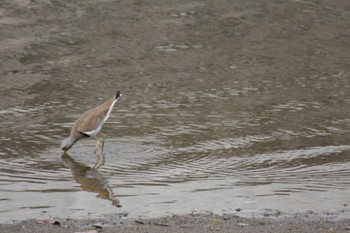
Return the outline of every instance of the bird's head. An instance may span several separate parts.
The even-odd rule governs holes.
[[[70,137],[69,137],[64,140],[62,142],[60,147],[64,153],[65,152],[68,151],[73,145],[75,142],[75,140]]]

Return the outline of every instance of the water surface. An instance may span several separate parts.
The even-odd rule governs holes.
[[[105,1],[99,5],[89,2],[83,4],[67,3],[62,5],[50,2],[28,3],[17,1],[3,4],[1,14],[8,18],[0,25],[4,34],[0,44],[1,54],[0,164],[0,222],[33,218],[63,217],[67,218],[99,217],[105,214],[125,213],[131,217],[151,217],[198,212],[235,213],[244,216],[261,216],[313,211],[336,218],[350,218],[350,127],[350,83],[348,30],[349,14],[341,9],[341,3],[327,6],[296,1],[281,3],[269,1],[267,5],[256,2],[225,2],[214,6],[210,1],[174,3],[151,2],[148,6],[140,2],[124,3]],[[65,157],[61,157],[59,144],[68,134],[73,122],[81,113],[111,97],[119,89],[123,91],[123,96],[116,106],[104,129],[107,139],[105,146],[105,164],[98,169],[93,168],[96,159],[92,151],[96,143],[92,139],[78,142]],[[18,37],[15,48],[9,38]],[[32,31],[21,30],[27,25],[31,25]],[[284,16],[277,12],[288,12]]]

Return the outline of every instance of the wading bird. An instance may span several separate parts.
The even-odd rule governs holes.
[[[102,137],[102,145],[101,149],[103,154],[104,140],[105,142],[105,135],[100,131],[106,121],[109,117],[112,111],[114,106],[122,95],[120,91],[118,91],[115,96],[108,100],[102,104],[94,108],[89,110],[81,115],[76,121],[70,132],[70,136],[64,140],[63,140],[61,144],[62,154],[66,153],[78,140],[90,137],[94,137],[96,141],[96,145],[93,151],[96,155],[96,151],[101,142],[97,137],[97,134],[100,134]]]

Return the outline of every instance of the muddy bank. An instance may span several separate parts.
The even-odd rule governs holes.
[[[276,232],[290,233],[315,232],[350,232],[350,224],[349,220],[333,222],[313,214],[307,214],[290,216],[283,218],[243,218],[233,215],[223,215],[225,216],[211,215],[192,214],[188,215],[176,216],[162,218],[150,219],[127,219],[120,215],[107,217],[102,219],[95,219],[75,220],[69,219],[47,220],[30,220],[19,223],[7,225],[0,225],[0,232],[24,232],[28,233],[37,232],[50,232],[54,233],[79,232],[87,232],[92,233],[103,232],[107,233],[111,232],[152,232],[156,233],[173,232],[192,232],[196,233],[209,232]]]

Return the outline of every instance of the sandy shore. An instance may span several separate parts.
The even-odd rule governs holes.
[[[350,232],[350,220],[331,221],[313,214],[293,215],[293,216],[274,218],[269,217],[261,218],[243,218],[233,215],[226,215],[222,216],[203,214],[188,215],[176,216],[152,219],[133,219],[125,218],[119,215],[106,217],[102,219],[86,219],[82,220],[70,219],[34,220],[29,220],[13,224],[6,224],[0,225],[0,232],[25,232],[29,233],[38,232],[48,232],[57,233],[78,232],[90,233],[105,232],[131,232],[199,232],[257,232],[299,232],[297,233],[306,232]]]

